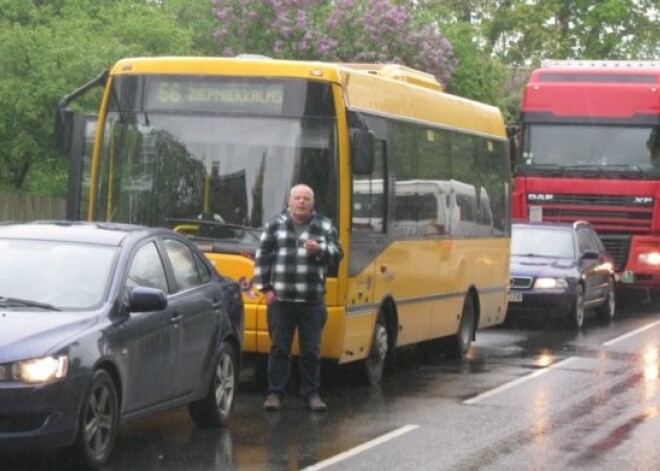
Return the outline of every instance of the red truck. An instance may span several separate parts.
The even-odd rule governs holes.
[[[606,247],[615,259],[616,279],[620,286],[636,288],[660,288],[660,62],[640,61],[548,61],[533,71],[524,91],[514,164],[515,177],[512,195],[512,217],[519,219],[542,219],[546,221],[564,221],[587,220],[594,226]]]

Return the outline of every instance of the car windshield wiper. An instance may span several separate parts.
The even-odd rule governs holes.
[[[60,309],[50,304],[41,302],[23,299],[11,297],[0,296],[0,307],[35,307],[47,310],[60,311]]]
[[[185,218],[169,218],[165,220],[170,223],[187,224],[193,224],[234,229],[245,231],[257,240],[259,241],[262,229],[236,224],[211,219]]]

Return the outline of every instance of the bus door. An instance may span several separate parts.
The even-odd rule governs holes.
[[[90,185],[93,144],[97,126],[98,115],[75,112],[71,112],[69,142],[66,143],[66,148],[69,152],[69,182],[67,204],[67,220],[85,220],[87,216],[87,209]]]
[[[386,230],[386,199],[385,183],[378,165],[374,173],[368,176],[354,176],[352,184],[351,209],[351,232],[349,256],[349,277],[346,306],[347,314],[343,352],[352,352],[356,355],[366,356],[372,337],[377,306],[380,300],[374,298],[376,280],[378,276],[376,263],[380,254],[385,248],[387,243]]]

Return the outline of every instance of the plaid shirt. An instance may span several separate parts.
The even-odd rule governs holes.
[[[337,232],[330,220],[314,212],[309,221],[307,230],[297,236],[292,220],[286,211],[270,219],[261,235],[260,244],[255,257],[255,284],[257,289],[262,291],[274,290],[278,300],[297,302],[317,301],[323,299],[325,292],[325,277],[329,265],[339,263],[343,256],[343,252],[338,240]],[[319,241],[320,251],[314,255],[308,255],[301,242],[308,237]]]

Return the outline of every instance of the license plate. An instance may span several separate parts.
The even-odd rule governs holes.
[[[512,290],[509,294],[509,302],[522,302],[523,298],[523,294],[519,292],[513,292]]]

